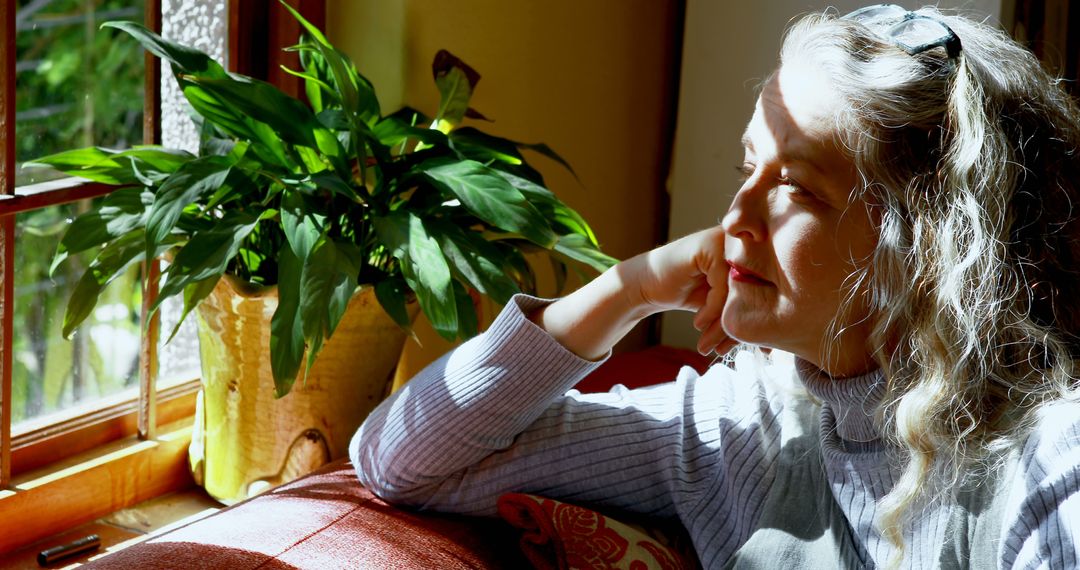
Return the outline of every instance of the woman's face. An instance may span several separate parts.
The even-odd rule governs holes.
[[[861,293],[836,330],[828,328],[839,312],[856,269],[866,263],[876,243],[876,230],[863,200],[850,198],[859,179],[853,164],[838,148],[833,118],[839,110],[836,94],[811,66],[793,62],[785,64],[764,88],[744,136],[745,157],[743,168],[745,179],[722,222],[726,233],[725,256],[731,268],[728,280],[729,291],[722,318],[724,330],[737,340],[793,352],[838,378],[861,373],[875,368],[865,341],[873,324]],[[838,330],[843,332],[831,339],[825,337]]]

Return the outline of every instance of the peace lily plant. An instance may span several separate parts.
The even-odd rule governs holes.
[[[520,150],[531,149],[567,165],[545,145],[525,145],[459,126],[465,116],[478,117],[468,104],[480,75],[444,50],[436,56],[433,68],[442,103],[433,119],[407,109],[383,116],[372,85],[321,32],[289,8],[307,32],[296,47],[303,69],[288,71],[304,81],[307,103],[289,96],[265,82],[228,71],[204,53],[166,40],[132,21],[104,24],[130,34],[155,56],[168,61],[202,131],[198,155],[152,145],[119,151],[96,147],[60,153],[35,161],[68,174],[122,187],[71,223],[54,258],[53,269],[72,254],[100,248],[81,277],[68,304],[63,329],[66,338],[91,313],[104,287],[136,263],[171,253],[153,312],[168,298],[183,295],[181,323],[227,273],[255,286],[278,285],[279,303],[271,322],[271,354],[276,396],[288,394],[306,356],[308,369],[344,314],[348,301],[360,284],[372,285],[383,309],[403,328],[411,327],[407,305],[413,297],[441,337],[451,340],[476,334],[478,325],[470,288],[504,305],[514,293],[535,291],[535,277],[525,253],[548,252],[561,289],[569,267],[587,266],[601,272],[615,261],[601,252],[589,224],[545,187],[541,175],[527,164]]]

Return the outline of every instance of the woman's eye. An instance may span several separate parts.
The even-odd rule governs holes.
[[[734,166],[739,176],[738,177],[740,183],[744,183],[753,175],[754,171],[754,165],[749,163],[745,163]]]
[[[814,193],[808,190],[796,181],[786,176],[779,179],[779,184],[787,188],[789,193],[797,197],[810,199],[817,197]]]

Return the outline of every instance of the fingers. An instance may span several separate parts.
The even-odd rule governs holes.
[[[722,328],[722,316],[727,294],[726,287],[710,287],[705,303],[694,317],[694,327],[703,333],[698,341],[697,346],[699,353],[704,354],[717,350],[721,345],[734,342]]]
[[[725,351],[734,345],[735,341],[729,337],[723,330],[721,320],[717,319],[711,322],[703,332],[697,343],[697,349],[700,354],[705,355],[715,351],[720,353],[722,348],[726,346]]]
[[[705,301],[698,311],[693,321],[693,325],[697,330],[702,331],[708,327],[714,322],[719,321],[722,314],[727,294],[726,287],[710,287],[707,291]]]
[[[727,339],[714,347],[713,352],[719,355],[723,355],[731,351],[739,342],[733,338],[727,337]]]

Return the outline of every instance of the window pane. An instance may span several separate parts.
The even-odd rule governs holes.
[[[139,314],[141,299],[140,272],[138,264],[104,288],[95,309],[68,341],[61,336],[67,303],[84,269],[89,265],[96,251],[74,255],[58,267],[50,279],[49,270],[52,256],[69,221],[80,212],[97,205],[99,200],[56,206],[19,214],[16,221],[12,410],[15,433],[20,431],[19,422],[36,419],[57,412],[96,403],[138,384]]]
[[[226,51],[227,5],[224,0],[162,0],[162,35],[170,40],[199,49],[224,64]],[[159,371],[157,385],[159,389],[199,377],[200,373],[199,346],[195,328],[197,319],[194,312],[187,317],[177,335],[166,345],[165,342],[182,312],[182,299],[175,297],[165,301],[161,308],[161,343],[159,347]],[[164,146],[197,152],[198,147],[198,132],[190,118],[189,107],[167,67],[163,65],[161,77],[161,106],[162,142]]]
[[[142,142],[144,58],[142,49],[135,40],[114,29],[99,29],[102,23],[113,20],[143,21],[143,0],[18,0],[16,12],[16,159],[17,163],[64,150],[93,145],[122,149]],[[39,169],[16,170],[16,186],[57,178],[57,174]]]
[[[175,296],[163,301],[160,310],[160,342],[158,350],[158,361],[159,365],[156,385],[159,390],[200,377],[200,366],[199,343],[197,335],[197,309],[189,314],[174,337],[166,343],[182,313],[183,303],[181,296]]]
[[[227,3],[223,0],[161,0],[162,23],[161,35],[172,41],[199,49],[225,66],[226,56]],[[163,65],[161,76],[161,112],[162,144],[167,147],[184,149],[194,153],[198,148],[198,131],[190,118],[189,106],[167,66]]]

